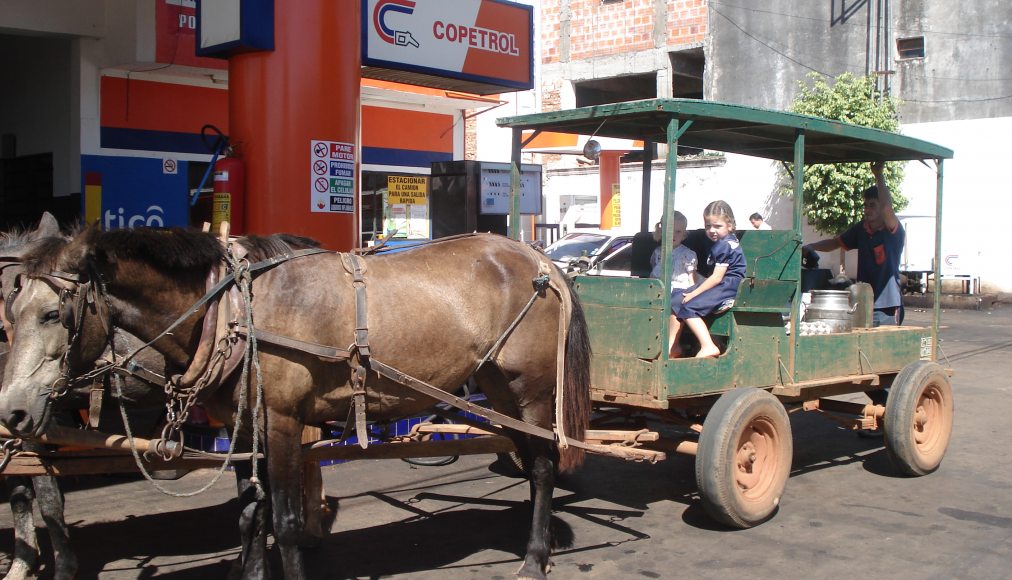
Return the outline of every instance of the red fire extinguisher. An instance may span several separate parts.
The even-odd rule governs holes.
[[[242,162],[222,131],[209,123],[201,128],[201,139],[213,153],[212,159],[213,169],[213,186],[211,219],[212,231],[218,233],[222,222],[230,222],[230,234],[237,235],[245,234],[245,209],[244,168]],[[191,205],[195,205],[200,191],[204,186],[212,167],[209,167],[202,180],[198,192],[191,200]],[[213,145],[209,137],[209,133],[213,133]]]
[[[227,156],[217,158],[214,166],[212,212],[212,232],[218,232],[222,222],[227,221],[230,225],[230,234],[235,235],[245,234],[244,213],[244,168],[241,160],[234,156],[234,152],[229,151]]]

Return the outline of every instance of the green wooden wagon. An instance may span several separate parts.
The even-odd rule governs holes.
[[[697,481],[705,508],[717,520],[733,527],[751,527],[774,515],[790,473],[793,446],[788,412],[817,409],[856,429],[884,426],[886,449],[900,472],[920,476],[934,471],[941,462],[951,435],[953,408],[950,373],[935,362],[939,315],[939,285],[935,285],[934,318],[930,327],[911,326],[863,328],[836,334],[800,336],[802,274],[802,172],[794,171],[793,224],[792,230],[750,231],[741,239],[748,265],[734,307],[713,319],[710,333],[726,337],[726,352],[715,359],[667,359],[671,243],[662,244],[662,279],[578,276],[572,281],[588,318],[593,349],[592,394],[600,414],[637,412],[685,426],[685,437],[653,443],[657,448],[695,454]],[[917,160],[933,166],[937,174],[936,273],[939,265],[943,161],[952,157],[951,149],[901,135],[808,116],[698,100],[655,99],[504,118],[497,124],[513,129],[513,162],[516,169],[524,143],[544,131],[640,140],[644,141],[644,200],[642,228],[647,229],[650,160],[656,143],[667,147],[662,239],[669,241],[676,196],[677,148],[688,147],[760,157],[795,164]],[[855,403],[830,397],[890,388],[886,405]],[[510,224],[518,223],[515,193]],[[514,170],[513,192],[519,192],[518,172]]]

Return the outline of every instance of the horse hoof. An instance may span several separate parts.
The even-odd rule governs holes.
[[[11,566],[7,573],[3,578],[3,580],[23,580],[31,576],[31,567],[26,564],[22,561],[15,561]]]
[[[546,566],[543,571],[539,566],[533,564],[525,564],[517,571],[517,580],[547,580],[547,573],[550,568],[550,564]]]

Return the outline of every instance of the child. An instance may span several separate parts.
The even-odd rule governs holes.
[[[697,258],[695,252],[682,245],[687,236],[687,218],[680,211],[673,211],[673,218],[672,242],[673,246],[671,257],[672,269],[672,289],[685,290],[692,286],[695,282],[695,274],[697,263]],[[660,259],[662,249],[658,247],[654,251],[650,259],[652,269],[650,277],[660,279],[662,270]],[[654,235],[655,240],[660,241],[661,233],[661,225],[659,221],[655,228]]]
[[[713,341],[702,317],[718,310],[725,309],[733,303],[739,284],[746,274],[746,260],[734,233],[735,221],[731,207],[721,199],[710,203],[703,211],[706,236],[715,242],[708,256],[708,265],[714,266],[712,275],[689,289],[672,293],[672,310],[669,339],[669,351],[671,359],[682,357],[679,341],[683,321],[699,341],[700,349],[696,356],[700,358],[718,356],[720,351]]]

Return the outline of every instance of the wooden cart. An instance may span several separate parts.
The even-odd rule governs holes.
[[[726,352],[715,359],[667,359],[671,244],[662,244],[662,279],[578,275],[573,282],[587,315],[593,351],[592,392],[599,413],[626,416],[645,415],[684,426],[685,437],[651,444],[655,448],[696,454],[696,479],[707,511],[717,520],[733,527],[750,527],[773,515],[785,489],[793,457],[789,412],[819,410],[856,429],[884,425],[886,449],[900,471],[909,475],[924,475],[936,469],[945,453],[952,427],[953,401],[948,372],[935,362],[939,314],[938,285],[931,327],[875,327],[827,335],[800,336],[803,173],[793,170],[793,226],[790,230],[748,231],[741,240],[748,267],[733,307],[712,319],[709,331],[726,339]],[[641,230],[649,231],[650,171],[656,145],[666,154],[663,205],[663,240],[669,240],[675,206],[679,147],[685,147],[765,158],[802,167],[807,164],[915,160],[932,164],[937,174],[936,266],[939,261],[943,160],[952,157],[952,151],[931,143],[891,133],[813,117],[698,100],[654,99],[499,119],[499,125],[513,129],[513,165],[518,164],[523,145],[543,132],[609,137],[643,141],[643,183]],[[888,389],[885,406],[841,401],[832,396]]]

